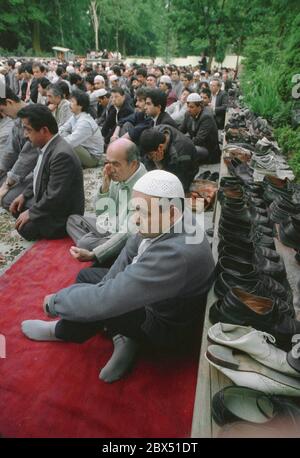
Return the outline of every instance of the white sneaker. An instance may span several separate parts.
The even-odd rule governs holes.
[[[242,326],[231,324],[221,323],[217,323],[208,330],[208,338],[209,340],[218,344],[230,347],[244,352],[251,356],[251,357],[265,366],[290,376],[300,377],[300,373],[293,369],[287,362],[287,353],[273,345],[276,341],[272,335],[262,331],[259,331],[251,327]]]
[[[232,349],[218,345],[211,345],[208,348],[205,356],[208,362],[230,379],[237,385],[246,387],[261,391],[266,394],[290,396],[300,396],[300,380],[283,374],[268,368],[257,362],[249,356],[244,353],[234,354]]]

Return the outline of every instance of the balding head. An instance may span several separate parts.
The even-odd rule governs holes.
[[[106,157],[106,163],[110,164],[111,174],[111,178],[115,181],[122,182],[128,180],[135,172],[139,166],[139,152],[137,146],[133,142],[128,139],[124,138],[119,138],[109,145],[107,150]]]

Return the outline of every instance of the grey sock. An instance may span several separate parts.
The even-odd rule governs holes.
[[[100,379],[106,382],[111,383],[118,380],[130,370],[136,358],[137,353],[138,349],[138,344],[132,339],[119,334],[113,337],[114,350],[112,356],[106,365],[101,369],[99,376]]]
[[[21,327],[23,332],[29,339],[41,341],[64,341],[59,339],[55,336],[55,328],[58,321],[47,322],[49,321],[35,320],[27,320],[22,322]]]

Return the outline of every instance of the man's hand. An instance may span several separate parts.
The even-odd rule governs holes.
[[[78,260],[79,261],[84,262],[91,261],[95,259],[95,254],[92,252],[85,249],[72,246],[70,249],[70,253],[73,258]]]
[[[46,307],[46,306],[49,302],[52,296],[54,296],[54,294],[49,294],[51,295],[46,295],[44,299],[42,307],[44,311],[44,312],[47,316],[52,317],[52,316],[48,311]]]
[[[16,229],[19,230],[30,220],[29,214],[29,210],[26,210],[20,214],[16,221],[15,226]]]
[[[111,180],[111,175],[112,171],[111,166],[110,164],[106,164],[103,169],[103,175],[101,188],[101,192],[104,193],[108,192]]]
[[[12,214],[19,213],[22,209],[24,205],[25,201],[23,194],[21,194],[16,198],[15,198],[13,202],[11,204],[9,208],[9,210]]]

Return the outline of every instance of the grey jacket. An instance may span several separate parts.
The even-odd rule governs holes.
[[[7,172],[7,176],[16,183],[23,181],[28,174],[33,171],[37,161],[38,155],[38,150],[32,146],[32,144],[25,138],[21,119],[18,118],[14,120],[12,129],[11,129],[4,153],[0,158],[0,170]]]
[[[52,314],[70,321],[91,322],[116,317],[144,307],[146,312],[146,319],[142,326],[143,330],[155,345],[170,347],[186,338],[191,328],[204,308],[206,294],[213,282],[214,276],[214,263],[210,247],[201,229],[201,237],[197,239],[190,235],[196,243],[190,244],[186,242],[187,232],[175,233],[176,223],[171,234],[165,234],[156,240],[149,246],[136,263],[132,264],[133,258],[137,255],[139,246],[142,240],[140,235],[131,236],[116,261],[101,282],[95,285],[85,284],[77,284],[59,291],[49,302],[49,309]]]
[[[5,153],[8,141],[14,124],[12,119],[8,117],[3,117],[5,118],[0,118],[0,161]],[[1,171],[1,166],[0,169]]]
[[[78,115],[73,115],[59,130],[60,135],[74,148],[81,146],[88,150],[90,154],[100,158],[101,154],[103,153],[104,147],[104,141],[99,127],[94,120],[88,113],[83,112]]]

